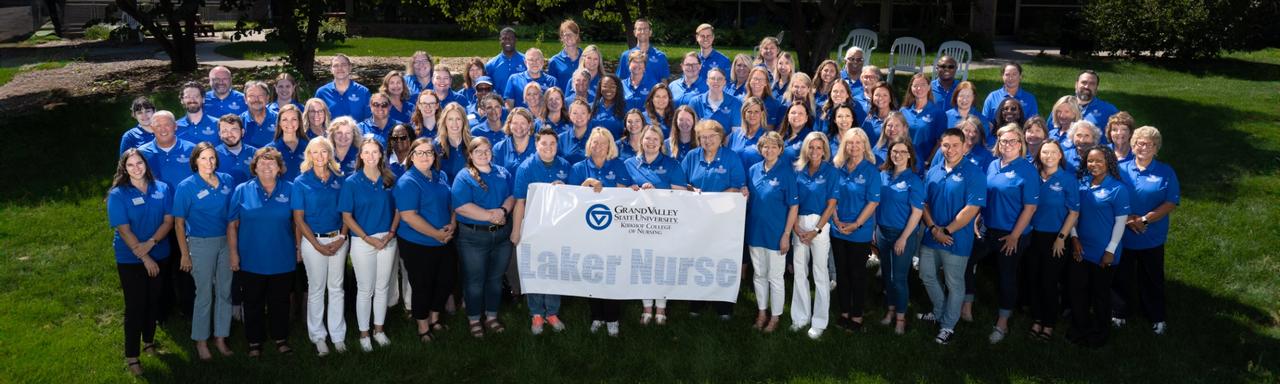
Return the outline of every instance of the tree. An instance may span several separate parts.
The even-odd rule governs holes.
[[[272,20],[275,27],[275,36],[281,39],[286,45],[288,54],[288,61],[307,80],[315,80],[314,70],[316,49],[321,39],[320,31],[328,6],[328,2],[324,0],[272,0],[273,11]],[[329,39],[343,40],[346,36],[329,36]]]
[[[811,2],[800,0],[789,0],[790,9],[784,10],[773,0],[765,0],[764,4],[771,14],[788,14],[789,36],[799,62],[798,71],[808,71],[829,57],[831,51],[837,47],[838,43],[844,36],[840,33],[844,22],[853,16],[853,11],[858,2],[854,0],[817,0],[817,12],[809,12],[804,5]],[[817,24],[810,23],[810,14],[817,17]],[[813,29],[807,28],[813,24]]]
[[[199,7],[204,5],[204,1],[180,0],[180,4],[175,5],[172,0],[160,0],[148,9],[144,10],[137,0],[117,0],[116,3],[120,10],[139,22],[144,30],[151,34],[170,57],[170,69],[175,72],[190,72],[196,70],[198,66],[195,50],[195,30]]]
[[[1257,49],[1276,43],[1273,22],[1280,14],[1280,3],[1272,1],[1238,0],[1093,0],[1084,9],[1085,33],[1097,41],[1097,49],[1135,57],[1142,56],[1157,56],[1167,58],[1196,59],[1217,57],[1224,51],[1248,50]]]

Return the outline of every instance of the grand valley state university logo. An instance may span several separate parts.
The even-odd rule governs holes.
[[[585,217],[588,226],[593,229],[599,231],[603,230],[609,227],[613,220],[612,210],[607,206],[603,204],[595,204],[588,208],[586,212]]]

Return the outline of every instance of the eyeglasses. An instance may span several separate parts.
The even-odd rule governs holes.
[[[385,108],[389,107],[390,103],[385,102],[379,103],[374,102],[376,103],[371,103],[371,106],[375,108]]]
[[[846,61],[859,62],[865,61],[864,60],[864,59],[860,57],[850,57],[846,58]]]
[[[1014,145],[1019,144],[1022,142],[1020,140],[1014,139],[1001,139],[997,142],[1002,145]]]
[[[404,141],[408,140],[408,137],[406,136],[392,136],[391,138],[390,136],[390,141]]]
[[[414,156],[430,156],[434,155],[435,152],[431,150],[417,150],[412,152],[413,157]]]
[[[943,65],[938,65],[937,67],[940,69],[944,69],[953,70],[957,68],[957,66],[953,64],[945,64]]]

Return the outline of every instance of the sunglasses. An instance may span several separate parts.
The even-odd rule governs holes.
[[[945,64],[947,65],[938,65],[937,67],[940,69],[945,69],[952,70],[957,68],[957,66],[955,65]]]
[[[390,141],[407,141],[409,137],[405,136],[392,136],[391,138],[390,136]]]
[[[382,102],[384,103],[371,103],[371,106],[377,108],[385,108],[389,107],[390,103]]]

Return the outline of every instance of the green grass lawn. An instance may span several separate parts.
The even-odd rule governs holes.
[[[23,72],[41,70],[61,68],[67,66],[67,61],[54,61],[16,66],[0,66],[0,87],[8,83],[19,73]]]
[[[149,380],[168,382],[348,382],[358,381],[509,382],[614,381],[965,382],[1061,382],[1084,383],[1159,382],[1280,382],[1280,221],[1280,109],[1280,49],[1269,49],[1186,66],[1112,61],[1039,61],[1026,65],[1025,84],[1044,108],[1069,91],[1079,69],[1092,68],[1101,74],[1100,96],[1135,115],[1139,124],[1160,127],[1166,144],[1159,157],[1174,166],[1184,187],[1182,206],[1174,212],[1167,259],[1170,332],[1164,337],[1151,336],[1146,322],[1137,317],[1102,350],[1080,349],[1059,339],[1046,344],[1026,338],[1027,314],[1016,313],[1008,340],[993,347],[985,341],[995,314],[993,285],[983,279],[975,324],[960,324],[957,341],[945,348],[932,343],[933,329],[915,322],[901,338],[874,322],[883,315],[882,296],[868,296],[868,331],[854,336],[831,331],[817,343],[790,331],[766,336],[750,330],[755,298],[744,290],[732,322],[686,317],[684,304],[673,304],[671,326],[643,329],[638,323],[638,303],[626,304],[621,339],[587,334],[587,308],[581,300],[566,300],[563,315],[570,328],[565,334],[529,335],[524,305],[504,307],[508,333],[480,341],[466,337],[463,319],[455,318],[441,341],[425,346],[414,341],[413,327],[398,307],[389,311],[387,329],[395,344],[375,352],[315,357],[300,320],[293,321],[291,343],[300,352],[289,358],[269,352],[260,360],[246,359],[242,326],[233,325],[232,337],[238,356],[202,363],[195,360],[187,320],[170,321],[157,335],[170,354],[143,358]],[[113,261],[103,201],[120,134],[133,124],[127,110],[132,94],[72,104],[5,119],[0,128],[6,138],[0,145],[0,210],[0,382],[131,382],[122,362],[122,299]],[[971,75],[984,93],[998,87],[998,71],[986,68]],[[911,312],[928,309],[922,290],[914,287]],[[357,351],[355,320],[348,309],[348,346]],[[167,89],[155,97],[162,108],[178,107]]]

